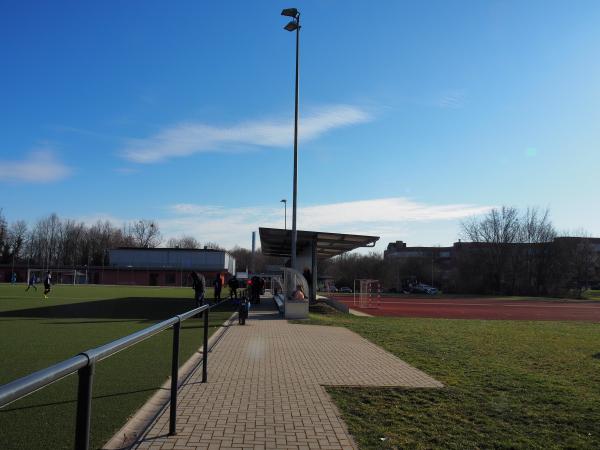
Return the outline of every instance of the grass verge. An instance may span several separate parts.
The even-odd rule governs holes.
[[[56,286],[47,301],[42,299],[40,291],[24,292],[24,286],[0,285],[0,385],[65,359],[85,350],[114,340],[194,307],[192,289],[102,286]],[[164,382],[170,374],[172,332],[166,331],[98,363],[94,379],[92,413],[92,448],[100,448],[123,424]],[[0,410],[0,449],[70,449],[73,445],[76,398],[76,376],[70,376]],[[203,329],[201,319],[191,319],[182,323],[180,363],[184,362],[201,346]],[[214,332],[231,313],[225,310],[210,312],[210,334]]]
[[[320,311],[311,314],[310,324],[344,326],[358,333],[444,383],[445,389],[380,389],[328,388],[356,440],[362,449],[397,448],[600,448],[600,324],[572,322],[539,322],[357,317],[336,313],[322,306]]]

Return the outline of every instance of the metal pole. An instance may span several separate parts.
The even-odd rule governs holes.
[[[317,286],[318,282],[317,269],[318,271],[317,263],[318,265],[317,258],[317,239],[318,238],[314,237],[312,243],[311,255],[312,275],[311,273],[312,280],[310,280],[311,284],[310,301],[316,302],[317,298]]]
[[[179,321],[173,325],[172,361],[171,376],[171,389],[170,412],[169,435],[176,435],[176,423],[177,401],[178,376],[179,356],[180,330],[181,322]]]
[[[296,60],[295,83],[295,111],[294,134],[294,156],[293,189],[293,206],[292,229],[291,267],[296,268],[297,231],[297,221],[296,217],[297,211],[297,187],[298,165],[298,110],[299,88],[299,43],[300,21],[300,16],[299,13],[296,20],[298,25],[296,31]]]
[[[208,339],[209,311],[208,309],[204,311],[204,328],[203,351],[203,363],[202,382],[205,383],[207,382],[207,369],[208,347]]]
[[[287,202],[284,202],[284,230],[287,230]]]
[[[92,363],[78,370],[78,375],[79,379],[78,386],[77,402],[76,423],[75,446],[75,450],[89,450],[91,414],[92,388],[94,369],[94,364]]]
[[[254,230],[252,233],[252,244],[251,261],[251,265],[250,269],[252,274],[254,274],[255,270],[255,257],[256,237],[256,233]]]

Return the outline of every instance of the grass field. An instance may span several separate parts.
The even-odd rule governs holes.
[[[131,333],[194,307],[191,288],[107,287],[101,286],[55,286],[48,300],[42,299],[41,290],[24,292],[24,285],[0,285],[0,385],[94,347]],[[170,373],[172,333],[168,330],[97,364],[94,381],[92,428],[92,448],[98,448],[118,430],[135,410],[164,383]],[[76,376],[70,376],[0,410],[0,449],[14,449],[70,449],[73,445],[76,397]],[[201,346],[203,329],[201,319],[190,319],[182,324],[180,364]],[[232,313],[222,310],[210,314],[211,334]]]
[[[585,297],[590,300],[596,300],[600,301],[600,290],[590,290],[585,293]]]
[[[538,322],[392,318],[367,318],[344,315],[322,307],[319,314],[311,313],[311,323],[348,327],[444,383],[446,387],[440,390],[418,389],[376,389],[328,388],[361,449],[447,448],[462,449],[491,448],[600,448],[600,324],[572,322]]]

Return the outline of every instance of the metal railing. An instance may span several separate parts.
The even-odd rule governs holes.
[[[88,350],[66,360],[13,381],[0,387],[0,408],[4,407],[57,381],[76,372],[78,376],[75,441],[75,450],[89,450],[92,401],[92,389],[95,367],[96,363],[157,334],[171,327],[173,331],[170,401],[170,414],[169,435],[176,435],[176,413],[179,370],[179,350],[181,322],[199,314],[203,314],[204,330],[203,337],[202,382],[207,383],[208,336],[208,324],[209,310],[228,300],[212,305],[204,305],[191,310],[99,347]]]

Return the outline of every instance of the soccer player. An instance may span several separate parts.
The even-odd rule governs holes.
[[[46,299],[48,298],[47,294],[49,294],[51,289],[51,275],[50,271],[48,271],[44,278],[44,298]]]
[[[25,291],[27,292],[32,286],[37,292],[36,281],[36,277],[34,273],[31,273],[30,277],[28,281],[28,285]]]

